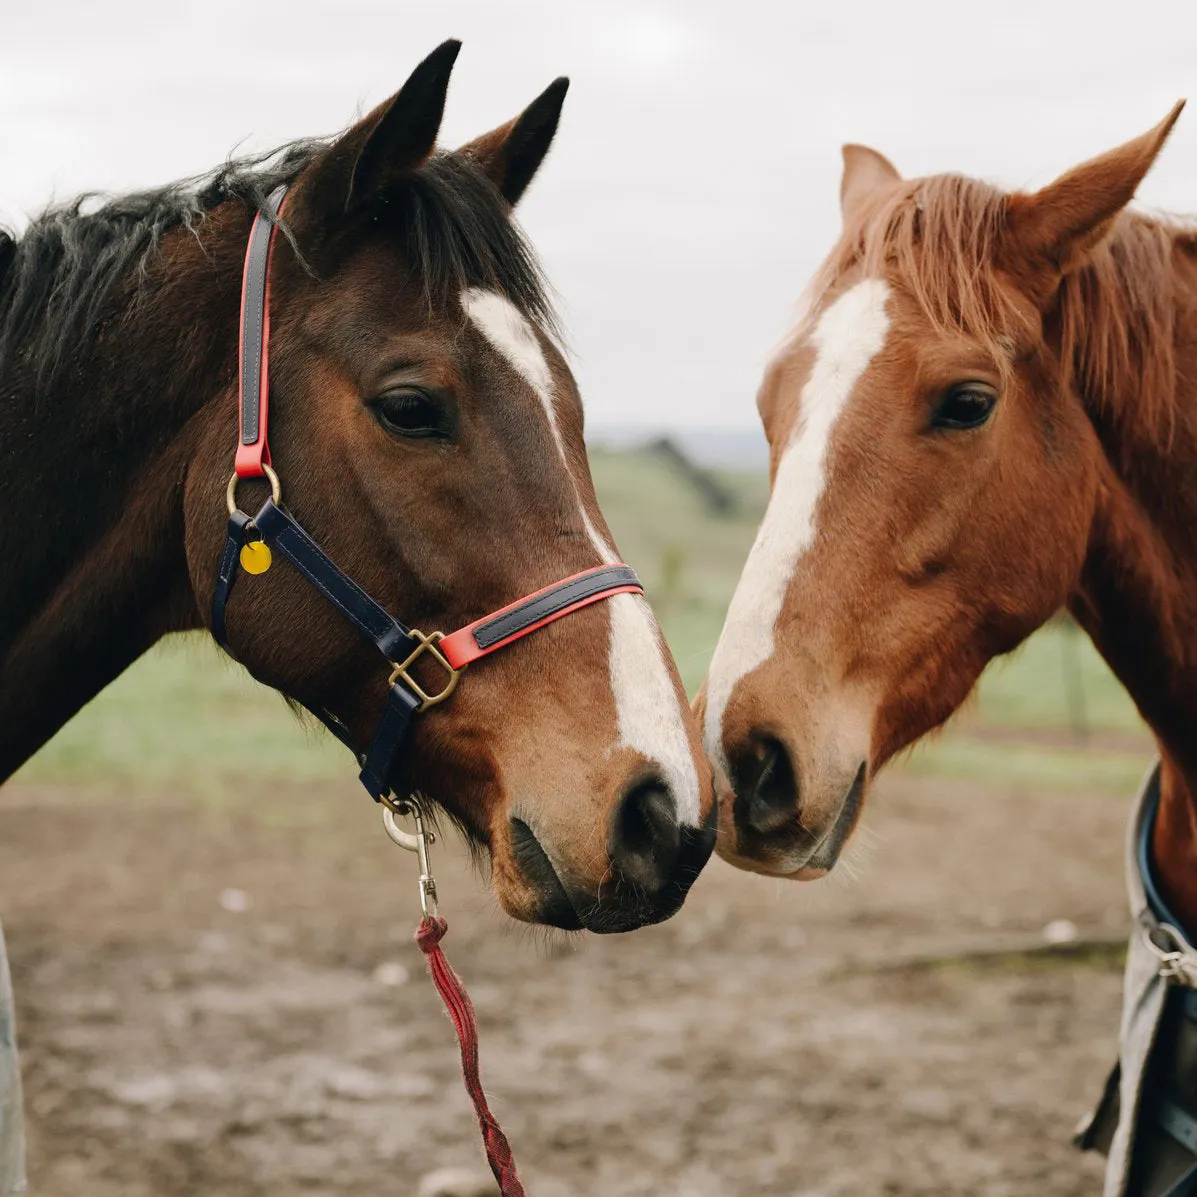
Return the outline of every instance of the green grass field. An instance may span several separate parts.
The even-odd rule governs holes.
[[[300,723],[277,696],[256,684],[201,636],[170,637],[138,662],[85,709],[19,773],[25,780],[71,787],[84,794],[161,794],[172,791],[211,800],[254,782],[347,777],[353,771],[343,749],[322,732]],[[1054,623],[1033,637],[1019,652],[990,666],[971,705],[947,730],[915,749],[899,767],[925,775],[1072,789],[1130,792],[1142,771],[1151,747],[1132,705],[1083,635],[1067,624]],[[714,518],[704,510],[696,494],[660,460],[648,454],[595,451],[591,461],[600,499],[624,556],[642,575],[691,693],[700,684],[767,496],[767,480],[757,475],[723,474],[719,478],[737,494],[740,506],[735,518]]]

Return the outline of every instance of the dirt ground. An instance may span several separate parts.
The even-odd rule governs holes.
[[[504,922],[458,849],[437,845],[447,954],[467,980],[481,1017],[486,1087],[514,1145],[529,1197],[831,1197],[842,1194],[1080,1195],[1096,1193],[1101,1162],[1069,1147],[1070,1130],[1097,1094],[1114,1050],[1120,990],[1117,948],[1054,954],[1013,950],[1041,942],[1045,925],[1066,918],[1089,940],[1117,939],[1127,927],[1120,866],[1126,799],[1006,791],[895,775],[875,795],[847,872],[815,885],[781,884],[711,865],[678,918],[658,928],[615,938],[544,936]],[[71,794],[26,786],[0,790],[0,915],[9,938],[24,1058],[34,1197],[280,1197],[291,1194],[413,1197],[434,1169],[481,1167],[475,1127],[458,1079],[455,1043],[411,938],[416,906],[412,858],[392,846],[350,782],[343,789],[295,788],[252,814],[221,813],[163,801],[70,807]]]

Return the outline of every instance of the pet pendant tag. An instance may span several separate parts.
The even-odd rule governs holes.
[[[264,574],[272,565],[272,554],[270,548],[261,540],[244,543],[240,551],[240,563],[245,572],[254,575]]]

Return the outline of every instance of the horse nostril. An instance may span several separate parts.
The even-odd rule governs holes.
[[[736,772],[736,820],[758,835],[771,835],[788,828],[796,830],[799,798],[797,780],[789,753],[780,741],[770,737],[760,741],[760,751],[742,761]]]
[[[538,904],[537,917],[543,922],[568,930],[580,929],[582,924],[557,873],[531,827],[519,817],[511,817],[510,822],[510,844],[515,863],[527,883],[537,891]]]
[[[611,837],[610,854],[612,862],[623,877],[654,894],[674,879],[682,846],[682,836],[673,795],[659,778],[653,777],[634,784],[625,794],[616,811]]]

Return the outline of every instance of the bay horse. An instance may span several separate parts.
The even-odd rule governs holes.
[[[464,625],[560,579],[619,561],[588,474],[579,393],[560,348],[542,271],[511,214],[553,142],[568,82],[559,78],[518,117],[451,153],[435,146],[459,42],[447,41],[417,67],[399,92],[336,138],[299,142],[151,192],[49,209],[19,236],[0,234],[0,780],[8,776],[95,694],[165,634],[210,626],[227,521],[225,488],[238,438],[239,305],[246,248],[256,214],[281,185],[288,189],[266,268],[271,448],[291,514],[335,565],[382,608],[426,630]],[[418,789],[489,853],[493,891],[511,917],[568,929],[626,931],[673,915],[710,853],[715,836],[711,777],[678,675],[651,611],[639,593],[618,593],[475,665],[452,699],[416,717],[410,751],[388,782],[399,794]],[[389,692],[378,655],[288,560],[240,585],[227,606],[227,645],[255,678],[324,717],[364,756]],[[252,478],[239,486],[236,503],[260,502],[267,488]]]
[[[1013,193],[951,173],[908,180],[878,151],[846,145],[841,189],[842,235],[810,285],[797,323],[767,366],[757,403],[771,447],[771,498],[728,613],[697,708],[723,800],[718,851],[738,867],[808,880],[827,874],[856,826],[872,779],[889,759],[952,716],[991,659],[1012,650],[1063,606],[1073,614],[1128,691],[1159,743],[1160,773],[1145,791],[1129,883],[1139,928],[1132,946],[1123,1034],[1122,1116],[1108,1171],[1107,1194],[1147,1192],[1146,1163],[1131,1164],[1134,1111],[1147,1111],[1143,1078],[1169,981],[1197,975],[1191,944],[1197,928],[1197,226],[1127,209],[1184,105],[1148,133],[1076,167],[1036,193]],[[1197,1073],[1169,1078],[1173,1106],[1187,1105],[1191,1146],[1197,1148]],[[1147,1009],[1150,1034],[1134,1025]]]

